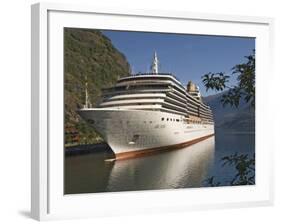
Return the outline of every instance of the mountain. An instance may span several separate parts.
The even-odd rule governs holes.
[[[254,132],[255,130],[255,109],[243,100],[242,99],[238,108],[227,105],[224,107],[221,102],[222,96],[226,92],[223,92],[218,94],[208,96],[203,98],[203,101],[210,106],[213,112],[216,128],[220,128],[232,130],[237,131],[241,131]]]
[[[85,122],[80,118],[76,111],[77,109],[82,107],[85,102],[85,80],[87,75],[89,99],[93,106],[95,106],[101,94],[101,89],[115,84],[118,78],[125,76],[129,73],[130,67],[124,55],[116,49],[108,38],[99,31],[94,30],[70,28],[64,28],[64,82],[65,124],[65,144],[77,143],[80,144],[97,142],[101,140],[97,133]]]

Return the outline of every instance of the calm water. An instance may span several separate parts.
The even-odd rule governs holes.
[[[111,156],[106,150],[99,150],[98,152],[84,155],[67,156],[65,160],[65,194],[82,193],[105,192],[145,190],[202,187],[207,186],[206,179],[212,176],[223,185],[228,185],[229,181],[235,176],[235,168],[228,166],[222,167],[222,163],[221,158],[235,153],[236,152],[246,154],[253,156],[255,149],[255,135],[247,133],[227,133],[221,130],[217,130],[216,136],[203,141],[189,147],[178,150],[160,153],[155,155],[133,159],[111,162],[104,161]]]

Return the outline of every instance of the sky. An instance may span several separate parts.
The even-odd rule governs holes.
[[[227,74],[231,74],[231,69],[234,65],[245,62],[244,56],[250,55],[255,48],[255,38],[237,37],[213,36],[178,34],[138,32],[116,31],[102,31],[102,33],[108,37],[116,48],[125,55],[132,69],[133,73],[143,72],[148,72],[153,58],[154,51],[156,51],[160,63],[159,72],[167,73],[171,73],[177,77],[181,82],[185,86],[189,80],[190,80],[199,86],[201,94],[205,96],[214,94],[218,92],[210,90],[206,91],[205,87],[203,86],[201,76],[209,72],[224,72]],[[234,76],[228,84],[235,85],[236,80]]]

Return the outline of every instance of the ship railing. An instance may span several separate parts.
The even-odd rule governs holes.
[[[180,81],[176,76],[171,73],[153,73],[149,72],[151,73],[135,73],[130,75],[133,76],[138,76],[142,75],[146,76],[147,74],[147,76],[160,75],[165,75],[174,77],[177,81]]]

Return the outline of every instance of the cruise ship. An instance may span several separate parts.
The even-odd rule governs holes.
[[[199,89],[200,88],[190,81],[185,88],[175,76],[169,73],[162,73],[158,72],[159,62],[155,51],[150,73],[145,73],[131,74],[118,80],[115,86],[103,89],[100,103],[95,107],[91,107],[88,97],[87,83],[85,93],[85,103],[84,107],[78,110],[79,115],[94,128],[112,149],[115,155],[115,159],[124,159],[151,154],[159,151],[175,149],[179,149],[206,139],[214,135],[214,125],[212,112],[209,106],[203,103]]]

